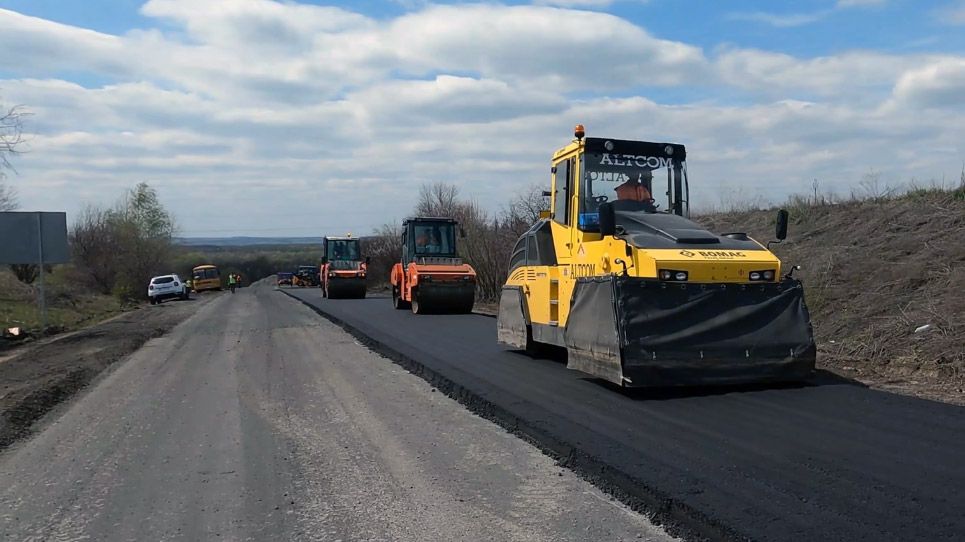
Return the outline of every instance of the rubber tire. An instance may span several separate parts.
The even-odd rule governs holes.
[[[524,350],[526,354],[532,357],[541,357],[545,352],[545,348],[543,344],[535,341],[533,338],[532,327],[531,325],[526,325],[526,344]]]
[[[423,315],[427,313],[425,305],[419,301],[418,294],[418,288],[412,290],[411,296],[410,307],[413,314],[419,315]]]
[[[393,299],[393,305],[395,309],[400,310],[410,309],[410,303],[403,300],[402,299],[397,287],[393,287],[392,291]]]

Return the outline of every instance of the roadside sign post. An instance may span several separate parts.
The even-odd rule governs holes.
[[[45,279],[43,234],[37,236],[38,242],[38,252],[39,278],[38,293],[41,316],[41,324],[42,334],[45,334],[48,327],[48,319],[45,295]],[[40,213],[37,213],[36,227],[38,232],[42,232],[42,218]]]
[[[38,301],[42,327],[42,333],[46,333],[48,321],[45,293],[45,266],[52,264],[67,263],[69,259],[66,219],[66,212],[0,212],[0,264],[37,265],[39,270]]]

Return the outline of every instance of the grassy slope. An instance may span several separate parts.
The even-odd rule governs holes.
[[[64,266],[57,266],[52,274],[48,275],[46,280],[48,315],[49,325],[60,330],[73,330],[110,317],[122,311],[122,305],[113,297],[80,290],[72,286],[67,277],[68,269]],[[5,265],[0,270],[0,327],[4,328],[20,326],[32,331],[40,330],[40,320],[36,290],[19,282]]]
[[[938,380],[953,393],[961,393],[965,383],[965,193],[921,189],[894,199],[814,205],[799,200],[788,207],[792,219],[788,241],[772,248],[785,264],[800,264],[803,269],[795,275],[803,280],[820,351],[819,364],[871,380]],[[745,231],[760,241],[772,238],[775,211],[749,211],[706,215],[697,220],[718,232]],[[915,333],[916,327],[930,324],[931,330]]]

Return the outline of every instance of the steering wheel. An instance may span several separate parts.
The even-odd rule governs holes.
[[[608,200],[608,196],[604,195],[599,196],[593,197],[593,199],[597,204],[601,204],[607,202]]]

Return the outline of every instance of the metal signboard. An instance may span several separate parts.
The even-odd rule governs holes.
[[[67,263],[69,259],[66,213],[62,212],[0,212],[0,264],[48,264]]]
[[[49,264],[67,263],[69,259],[66,219],[66,212],[0,212],[0,264],[31,264],[40,266],[38,289],[38,303],[41,315],[41,334],[46,334],[48,323],[44,288],[45,276],[44,267]]]

